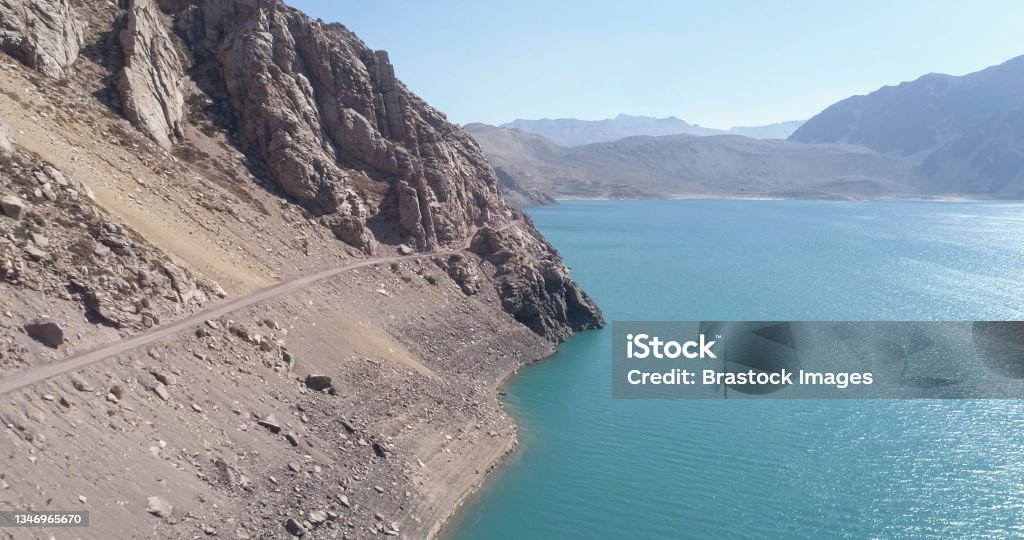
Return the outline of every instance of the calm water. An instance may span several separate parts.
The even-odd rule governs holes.
[[[1024,538],[1024,402],[754,401],[626,401],[610,399],[610,332],[604,330],[581,335],[564,344],[554,358],[524,371],[508,385],[507,407],[522,425],[521,448],[456,519],[449,536],[455,539],[631,538]],[[971,203],[863,203],[748,201],[647,201],[643,202],[572,202],[531,211],[538,225],[573,268],[574,275],[612,320],[738,320],[1024,319],[1024,205]]]

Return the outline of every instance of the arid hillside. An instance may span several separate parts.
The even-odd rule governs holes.
[[[401,260],[354,269],[243,308],[99,362],[1,394],[0,505],[6,509],[89,510],[91,526],[83,530],[0,530],[8,538],[290,538],[428,537],[436,534],[451,512],[515,443],[515,428],[497,402],[496,387],[518,367],[548,355],[559,340],[602,323],[599,310],[570,278],[557,253],[519,212],[507,206],[498,189],[498,179],[473,139],[397,81],[385,52],[370,50],[344,26],[317,22],[279,2],[254,0],[85,2],[70,0],[0,0],[0,241],[0,382],[53,369],[87,351],[149,333],[280,283],[357,261],[402,256]]]

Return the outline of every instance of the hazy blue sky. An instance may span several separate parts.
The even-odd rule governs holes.
[[[838,99],[933,72],[963,74],[1024,54],[1024,43],[1021,39],[1024,3],[1018,0],[968,2],[960,0],[753,1],[461,0],[393,0],[333,1],[291,0],[287,3],[327,21],[339,21],[358,34],[371,48],[388,50],[399,77],[415,92],[459,123],[478,121],[496,124],[518,118],[567,117],[598,119],[621,113],[678,117],[710,127],[726,127],[807,118]]]

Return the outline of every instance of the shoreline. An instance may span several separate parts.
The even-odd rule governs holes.
[[[505,393],[504,389],[511,380],[519,374],[520,370],[528,368],[549,360],[557,354],[563,342],[554,345],[553,349],[546,355],[522,363],[505,374],[495,383],[491,390],[500,407],[501,413],[511,424],[513,428],[511,438],[506,441],[505,450],[499,457],[488,464],[480,480],[475,482],[459,496],[457,501],[447,514],[438,520],[426,537],[430,540],[439,540],[445,537],[453,523],[454,519],[464,507],[465,503],[477,494],[499,468],[503,467],[519,446],[519,440],[518,435],[520,427],[516,420],[505,408],[504,404],[500,398]],[[578,331],[573,337],[582,333]]]

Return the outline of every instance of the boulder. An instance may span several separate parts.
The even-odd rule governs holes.
[[[77,390],[83,392],[91,392],[95,389],[89,382],[77,375],[72,375],[70,379],[72,386]]]
[[[293,518],[289,518],[285,523],[285,530],[294,536],[300,537],[306,534],[306,529],[300,522]]]
[[[166,518],[171,516],[173,512],[173,507],[169,502],[162,498],[157,496],[152,496],[147,499],[147,504],[146,511],[152,515],[163,518]]]
[[[162,383],[158,383],[153,386],[153,391],[160,399],[164,401],[168,401],[170,397],[169,393],[166,387]]]
[[[38,318],[24,324],[24,328],[29,337],[51,348],[57,348],[64,343],[64,332],[61,326],[56,322],[51,319],[45,318]]]
[[[33,232],[28,235],[30,239],[37,247],[45,249],[50,247],[50,243],[48,238],[44,235],[37,233]]]
[[[317,510],[309,512],[308,516],[308,520],[314,525],[318,525],[323,523],[328,520],[328,516],[325,511]]]
[[[305,385],[312,390],[317,391],[329,390],[332,386],[332,379],[328,376],[320,374],[309,374],[305,380]]]
[[[35,245],[28,245],[23,248],[24,253],[33,261],[40,261],[44,260],[47,256],[47,252],[41,249]]]
[[[44,167],[44,171],[47,176],[57,183],[57,185],[64,188],[69,187],[70,183],[65,175],[60,171],[60,170],[48,165]]]
[[[27,213],[29,208],[28,204],[18,197],[14,195],[8,195],[0,199],[0,207],[2,207],[3,213],[12,219],[19,220],[23,218]]]
[[[275,416],[271,414],[262,419],[257,421],[257,425],[258,424],[266,428],[270,431],[275,434],[280,432],[282,428],[280,423]]]
[[[295,364],[295,360],[294,355],[287,350],[283,348],[281,350],[281,362],[285,364],[286,370],[287,372],[291,372]]]
[[[155,379],[164,385],[168,387],[175,386],[177,383],[177,379],[175,375],[165,371],[157,370],[152,372]]]

